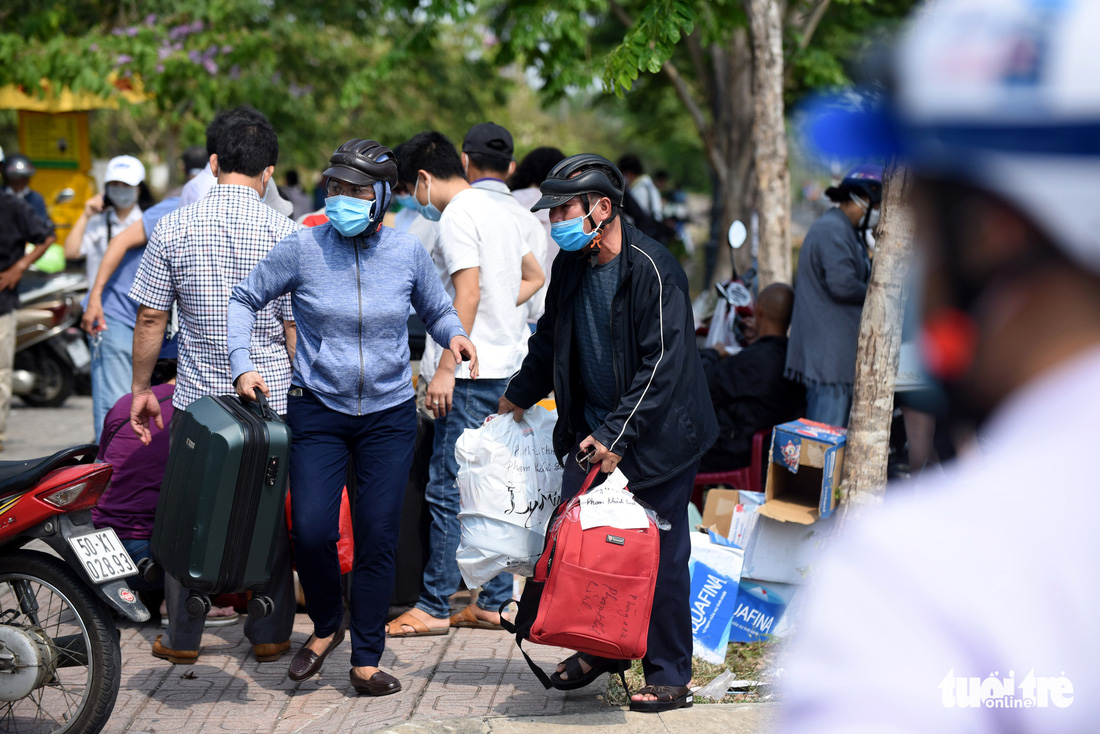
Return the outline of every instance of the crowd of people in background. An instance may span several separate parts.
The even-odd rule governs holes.
[[[180,158],[183,185],[155,203],[141,161],[125,154],[107,161],[103,193],[91,197],[63,242],[66,257],[83,262],[89,288],[82,323],[91,343],[94,435],[117,472],[94,517],[98,526],[115,528],[136,562],[150,557],[150,540],[173,417],[203,395],[263,393],[294,432],[290,471],[293,550],[314,632],[289,665],[292,680],[311,678],[345,635],[342,582],[336,555],[341,490],[351,474],[357,554],[350,593],[353,688],[370,696],[394,693],[402,683],[378,667],[386,637],[439,636],[453,627],[501,629],[500,610],[512,595],[513,579],[505,573],[482,586],[474,604],[453,612],[449,599],[460,587],[456,441],[496,411],[516,415],[553,392],[560,413],[554,448],[566,461],[566,496],[578,490],[587,466],[624,467],[635,490],[672,523],[663,540],[654,619],[676,619],[675,609],[687,607],[687,505],[696,471],[731,470],[752,464],[751,435],[801,414],[844,426],[850,405],[856,330],[870,267],[865,233],[874,226],[882,191],[878,173],[860,168],[829,193],[839,205],[811,228],[802,249],[797,287],[774,283],[760,292],[742,343],[698,351],[686,276],[667,246],[677,239],[691,252],[686,199],[662,170],[650,177],[638,156],[571,155],[549,146],[535,148],[517,162],[511,132],[491,121],[472,126],[457,147],[440,132],[425,131],[391,149],[373,140],[354,139],[338,147],[320,176],[320,197],[308,194],[297,171],[286,170],[277,186],[278,137],[265,116],[246,105],[217,115],[207,127],[205,146],[190,146]],[[425,497],[431,520],[422,595],[414,607],[386,624],[402,500],[417,430],[416,413],[436,423]],[[4,218],[12,219],[0,283],[11,283],[53,240],[45,206],[26,185],[34,166],[14,154],[5,164]],[[685,619],[652,628],[645,668],[648,685],[631,702],[640,711],[674,707],[687,701],[692,637]],[[231,608],[215,607],[205,621],[186,614],[184,585],[169,576],[163,583],[167,631],[154,641],[152,655],[183,665],[199,659],[202,625],[237,619]],[[294,609],[290,543],[280,542],[270,590],[277,613],[245,624],[257,660],[274,661],[288,651]],[[578,688],[620,663],[578,654],[562,662],[553,680],[560,688]],[[415,382],[411,374],[406,318],[415,311],[429,332]],[[16,299],[11,286],[0,291],[0,342]]]

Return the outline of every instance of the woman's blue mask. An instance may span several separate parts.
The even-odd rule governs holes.
[[[430,221],[437,222],[441,219],[442,213],[431,201],[430,196],[431,180],[428,181],[427,190],[428,203],[422,206],[415,197],[419,182],[419,178],[414,186],[413,199],[413,204],[418,212],[426,219]]]
[[[325,214],[339,233],[346,237],[353,237],[363,232],[371,222],[375,204],[375,200],[367,200],[341,195],[326,198]]]
[[[587,214],[572,219],[551,223],[551,237],[562,250],[569,251],[578,251],[589,245],[595,236],[597,231],[585,232],[583,228],[584,220],[591,214]]]

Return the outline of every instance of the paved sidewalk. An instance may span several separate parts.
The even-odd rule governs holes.
[[[403,682],[400,694],[379,698],[356,695],[349,685],[350,645],[347,641],[331,654],[318,677],[296,684],[285,676],[291,653],[276,663],[256,663],[241,624],[206,631],[199,660],[194,666],[177,666],[150,656],[150,646],[161,629],[150,624],[120,626],[123,660],[122,684],[115,710],[105,731],[156,734],[162,732],[317,733],[391,731],[396,734],[430,732],[533,734],[548,726],[589,731],[731,733],[761,730],[775,714],[769,705],[749,704],[728,706],[706,705],[658,716],[629,713],[605,704],[606,678],[579,692],[544,691],[507,633],[470,629],[454,630],[448,636],[389,640],[382,665]],[[560,650],[531,645],[532,657],[547,668],[566,655]],[[292,639],[293,652],[307,639],[312,627],[306,615],[298,614]]]

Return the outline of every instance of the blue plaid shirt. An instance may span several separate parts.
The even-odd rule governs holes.
[[[234,394],[227,344],[227,311],[231,291],[278,242],[302,227],[263,204],[256,192],[247,186],[218,184],[198,202],[165,215],[153,230],[129,295],[147,307],[168,312],[174,300],[178,302],[180,328],[178,375],[173,401],[174,408],[182,409],[202,396]],[[282,415],[286,413],[286,394],[290,386],[291,366],[286,347],[283,321],[293,321],[289,296],[285,294],[259,310],[250,348],[252,358],[271,391],[271,406]]]

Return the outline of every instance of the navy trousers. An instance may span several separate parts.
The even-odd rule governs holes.
[[[698,460],[678,475],[662,483],[633,492],[636,497],[650,506],[671,525],[669,530],[660,532],[660,559],[648,634],[647,653],[643,660],[646,683],[650,685],[679,686],[688,685],[692,676],[692,633],[689,601],[690,595],[690,578],[688,566],[690,555],[690,541],[687,509],[698,467]],[[587,474],[574,458],[579,450],[579,441],[566,458],[562,487],[562,502],[578,494]]]
[[[324,638],[336,632],[343,618],[343,599],[337,547],[341,496],[350,456],[354,456],[357,478],[356,497],[353,502],[355,557],[351,588],[352,666],[378,666],[385,644],[384,624],[395,582],[396,552],[406,485],[413,457],[417,426],[415,403],[413,398],[394,407],[364,416],[352,416],[328,408],[305,389],[301,396],[289,396],[287,421],[293,436],[290,460],[290,481],[293,551],[315,635]]]

